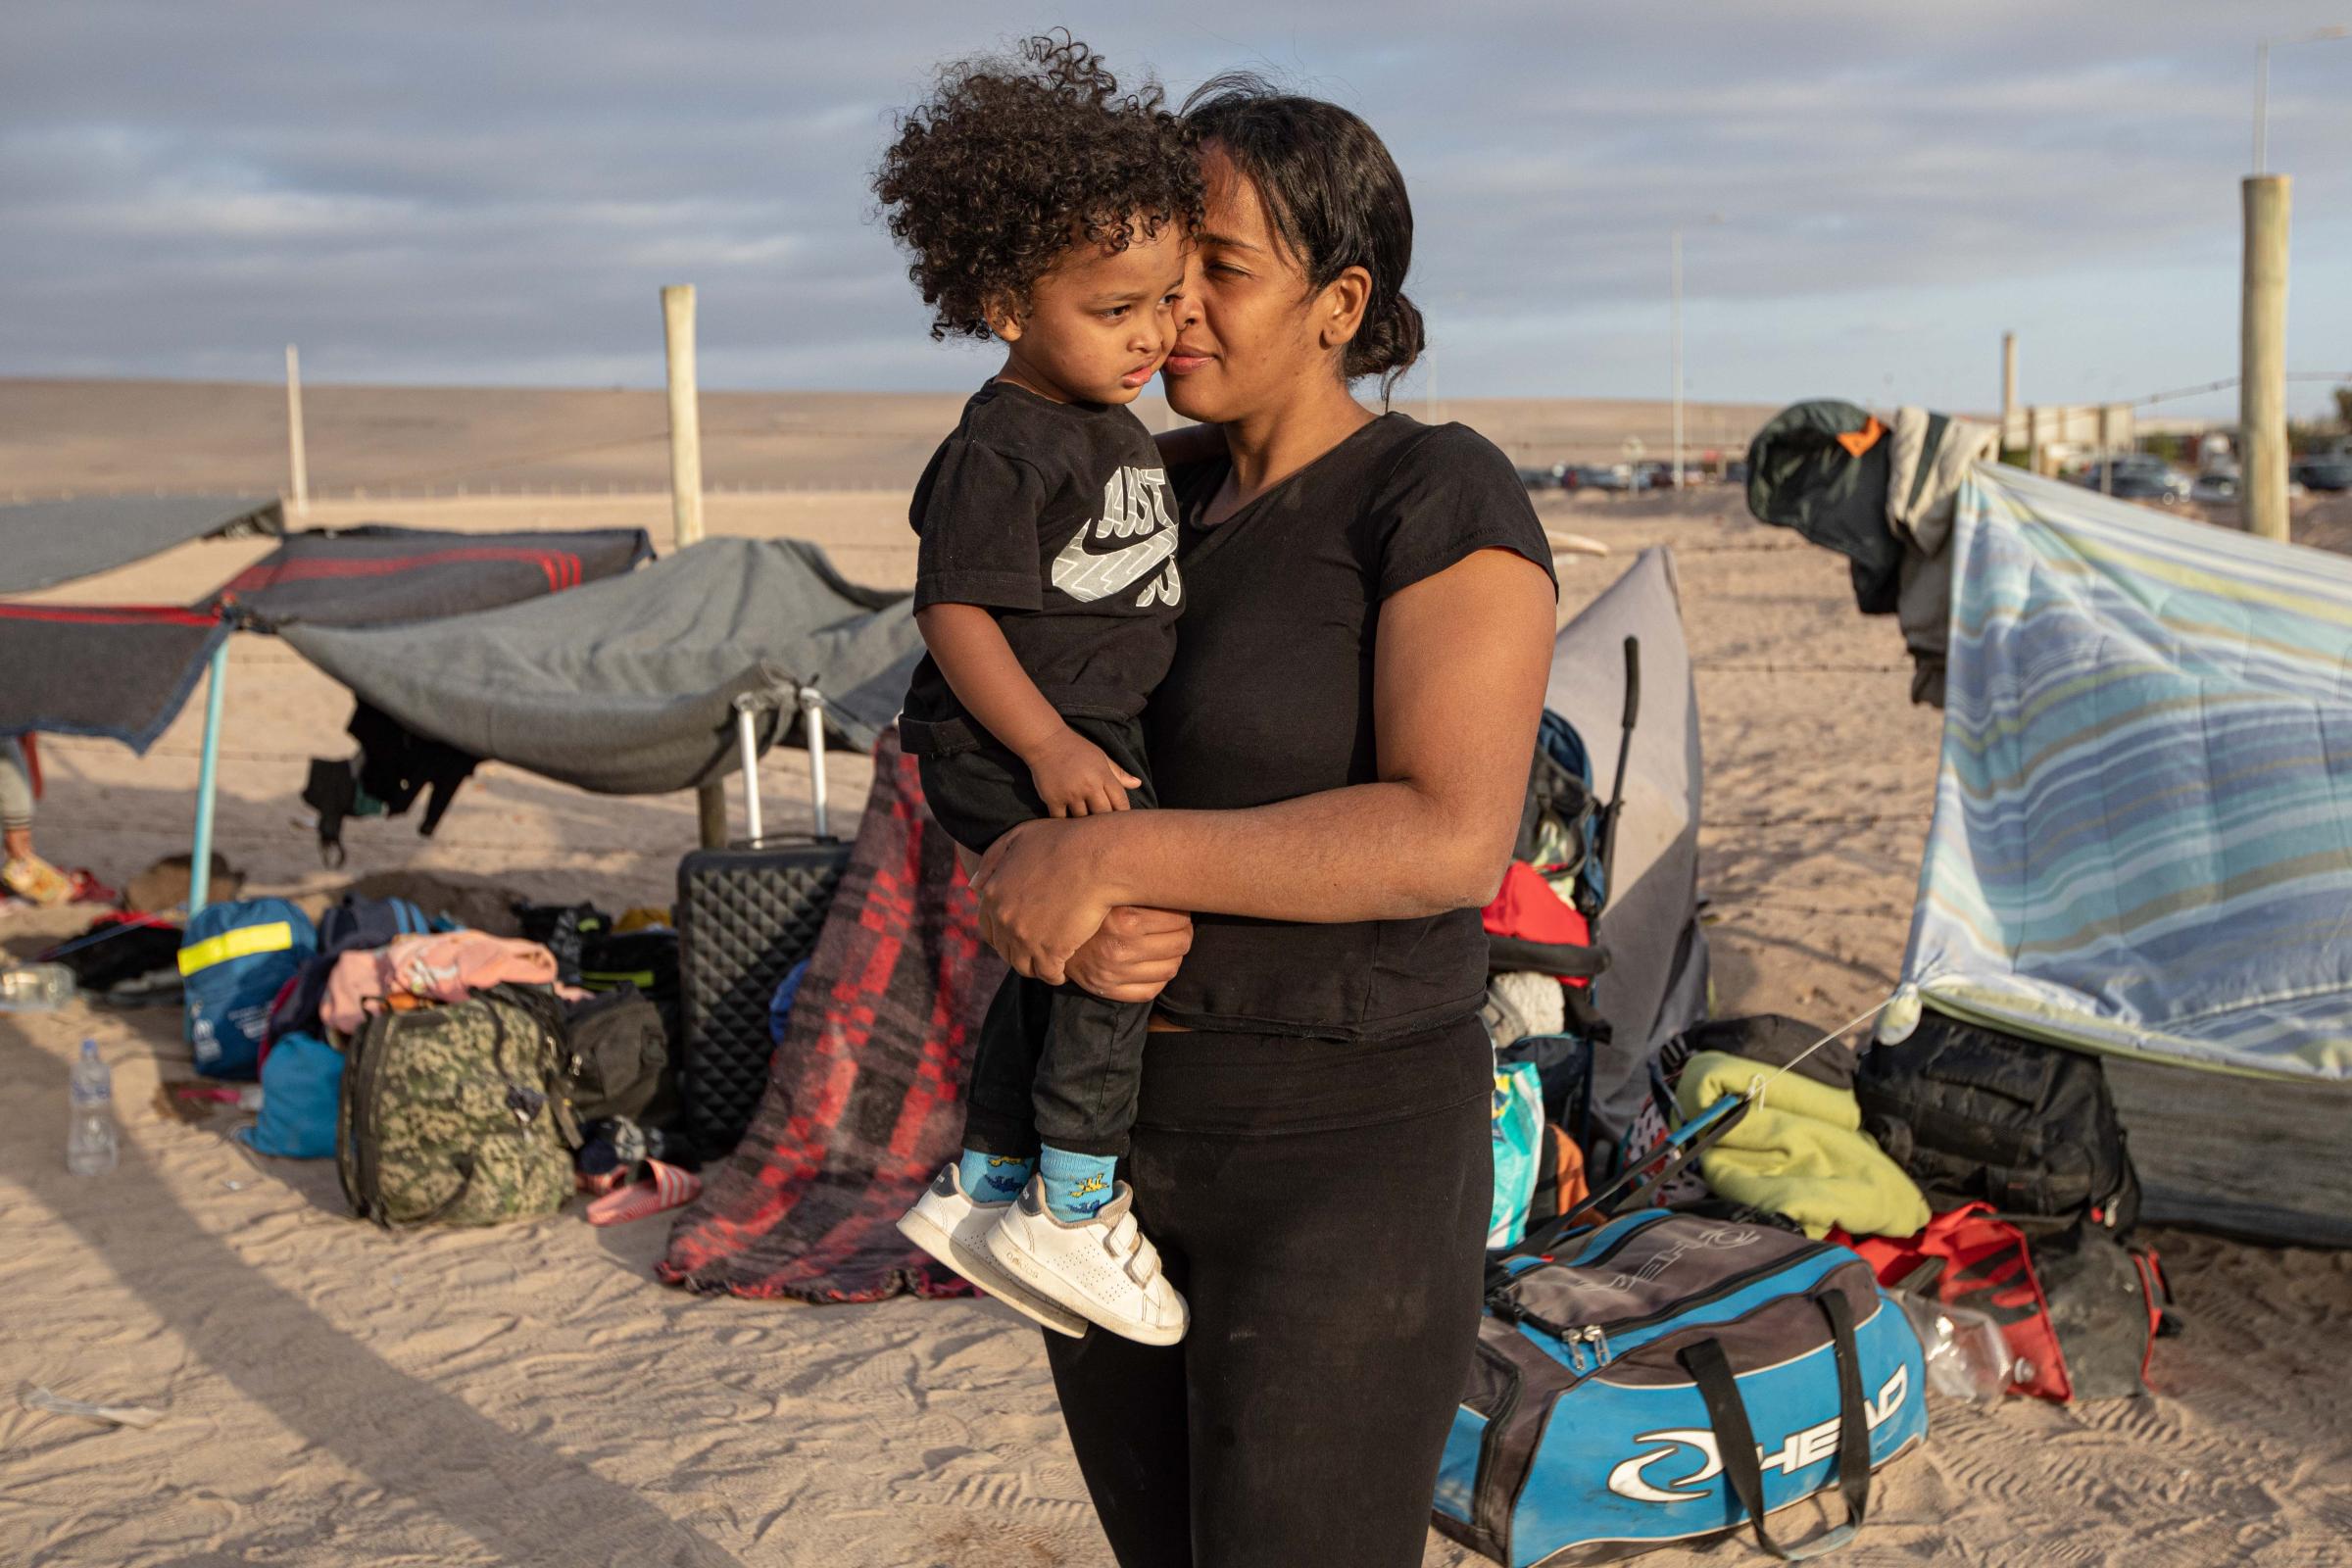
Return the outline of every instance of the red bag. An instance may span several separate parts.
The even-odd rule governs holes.
[[[1994,1319],[2019,1366],[2013,1390],[2065,1403],[2073,1395],[2064,1360],[2023,1232],[1996,1217],[1988,1203],[1973,1202],[1935,1216],[1919,1235],[1908,1239],[1855,1238],[1834,1230],[1829,1239],[1851,1249],[1870,1262],[1881,1284],[1896,1289],[1926,1261],[1940,1260],[1943,1265],[1931,1289],[1946,1304],[1976,1308]]]
[[[1589,920],[1555,892],[1530,864],[1515,860],[1508,867],[1495,897],[1482,911],[1482,923],[1490,939],[1490,972],[1524,970],[1552,975],[1575,989],[1586,986],[1607,966],[1606,955],[1592,943]]]
[[[2094,1255],[2114,1268],[2133,1270],[2146,1313],[2144,1342],[2119,1345],[2129,1328],[2105,1312],[2060,1313],[2080,1337],[2077,1348],[2094,1359],[2090,1388],[2069,1366],[2058,1326],[2024,1232],[1980,1200],[1936,1215],[1919,1235],[1908,1239],[1856,1238],[1836,1230],[1828,1238],[1862,1254],[1885,1287],[1899,1288],[1925,1263],[1941,1262],[1931,1292],[1944,1303],[1981,1310],[1995,1321],[2019,1365],[2012,1391],[2060,1402],[2139,1393],[2170,1293],[2154,1253],[2141,1248],[2124,1251],[2103,1230],[2093,1239],[2106,1250]],[[2068,1232],[2044,1240],[2071,1279],[2076,1277],[2081,1239]],[[2083,1293],[2079,1290],[2066,1299],[2082,1305]]]

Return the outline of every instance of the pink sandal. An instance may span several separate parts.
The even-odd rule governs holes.
[[[593,1200],[588,1205],[585,1213],[591,1225],[604,1226],[629,1223],[682,1205],[698,1198],[704,1185],[699,1175],[656,1160],[647,1160],[650,1177]]]

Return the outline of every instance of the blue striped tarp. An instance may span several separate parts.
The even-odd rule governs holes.
[[[1959,493],[1946,719],[1935,805],[1899,999],[1882,1033],[1898,1039],[1923,999],[1940,1011],[2066,1045],[2214,1069],[2300,1079],[2352,1080],[2352,559],[2192,522],[2004,467],[1981,465]]]

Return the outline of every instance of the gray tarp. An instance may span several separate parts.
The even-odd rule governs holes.
[[[811,683],[825,696],[829,735],[864,751],[897,713],[920,646],[907,596],[843,580],[817,547],[804,542],[713,539],[632,573],[504,608],[428,622],[369,629],[290,626],[281,637],[312,662],[416,733],[588,790],[612,794],[655,794],[691,788],[723,775],[736,762],[734,698],[743,692],[771,696],[779,705],[760,720],[762,747],[794,730],[793,691]]]
[[[283,531],[278,502],[271,497],[180,496],[93,497],[0,506],[0,593],[29,592],[115,569],[199,538]]]
[[[1573,724],[1590,751],[1597,792],[1605,796],[1614,777],[1621,741],[1625,676],[1623,642],[1629,634],[1640,639],[1641,706],[1626,781],[1627,804],[1619,821],[1610,896],[1598,921],[1598,938],[1610,953],[1610,967],[1594,984],[1594,1005],[1611,1026],[1612,1041],[1596,1054],[1593,1106],[1613,1133],[1624,1130],[1646,1091],[1648,1062],[1670,1039],[1706,1016],[1707,950],[1695,907],[1702,773],[1698,716],[1671,553],[1653,547],[1558,634],[1546,693],[1545,706]]]

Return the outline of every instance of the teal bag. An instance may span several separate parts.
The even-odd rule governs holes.
[[[1541,1171],[1544,1120],[1542,1078],[1534,1062],[1520,1062],[1498,1067],[1494,1076],[1493,1132],[1494,1195],[1487,1248],[1491,1250],[1512,1248],[1522,1239]]]
[[[318,1158],[334,1156],[344,1055],[312,1033],[297,1032],[280,1036],[270,1048],[260,1068],[263,1102],[256,1126],[237,1130],[238,1139],[259,1153],[292,1158]]]

